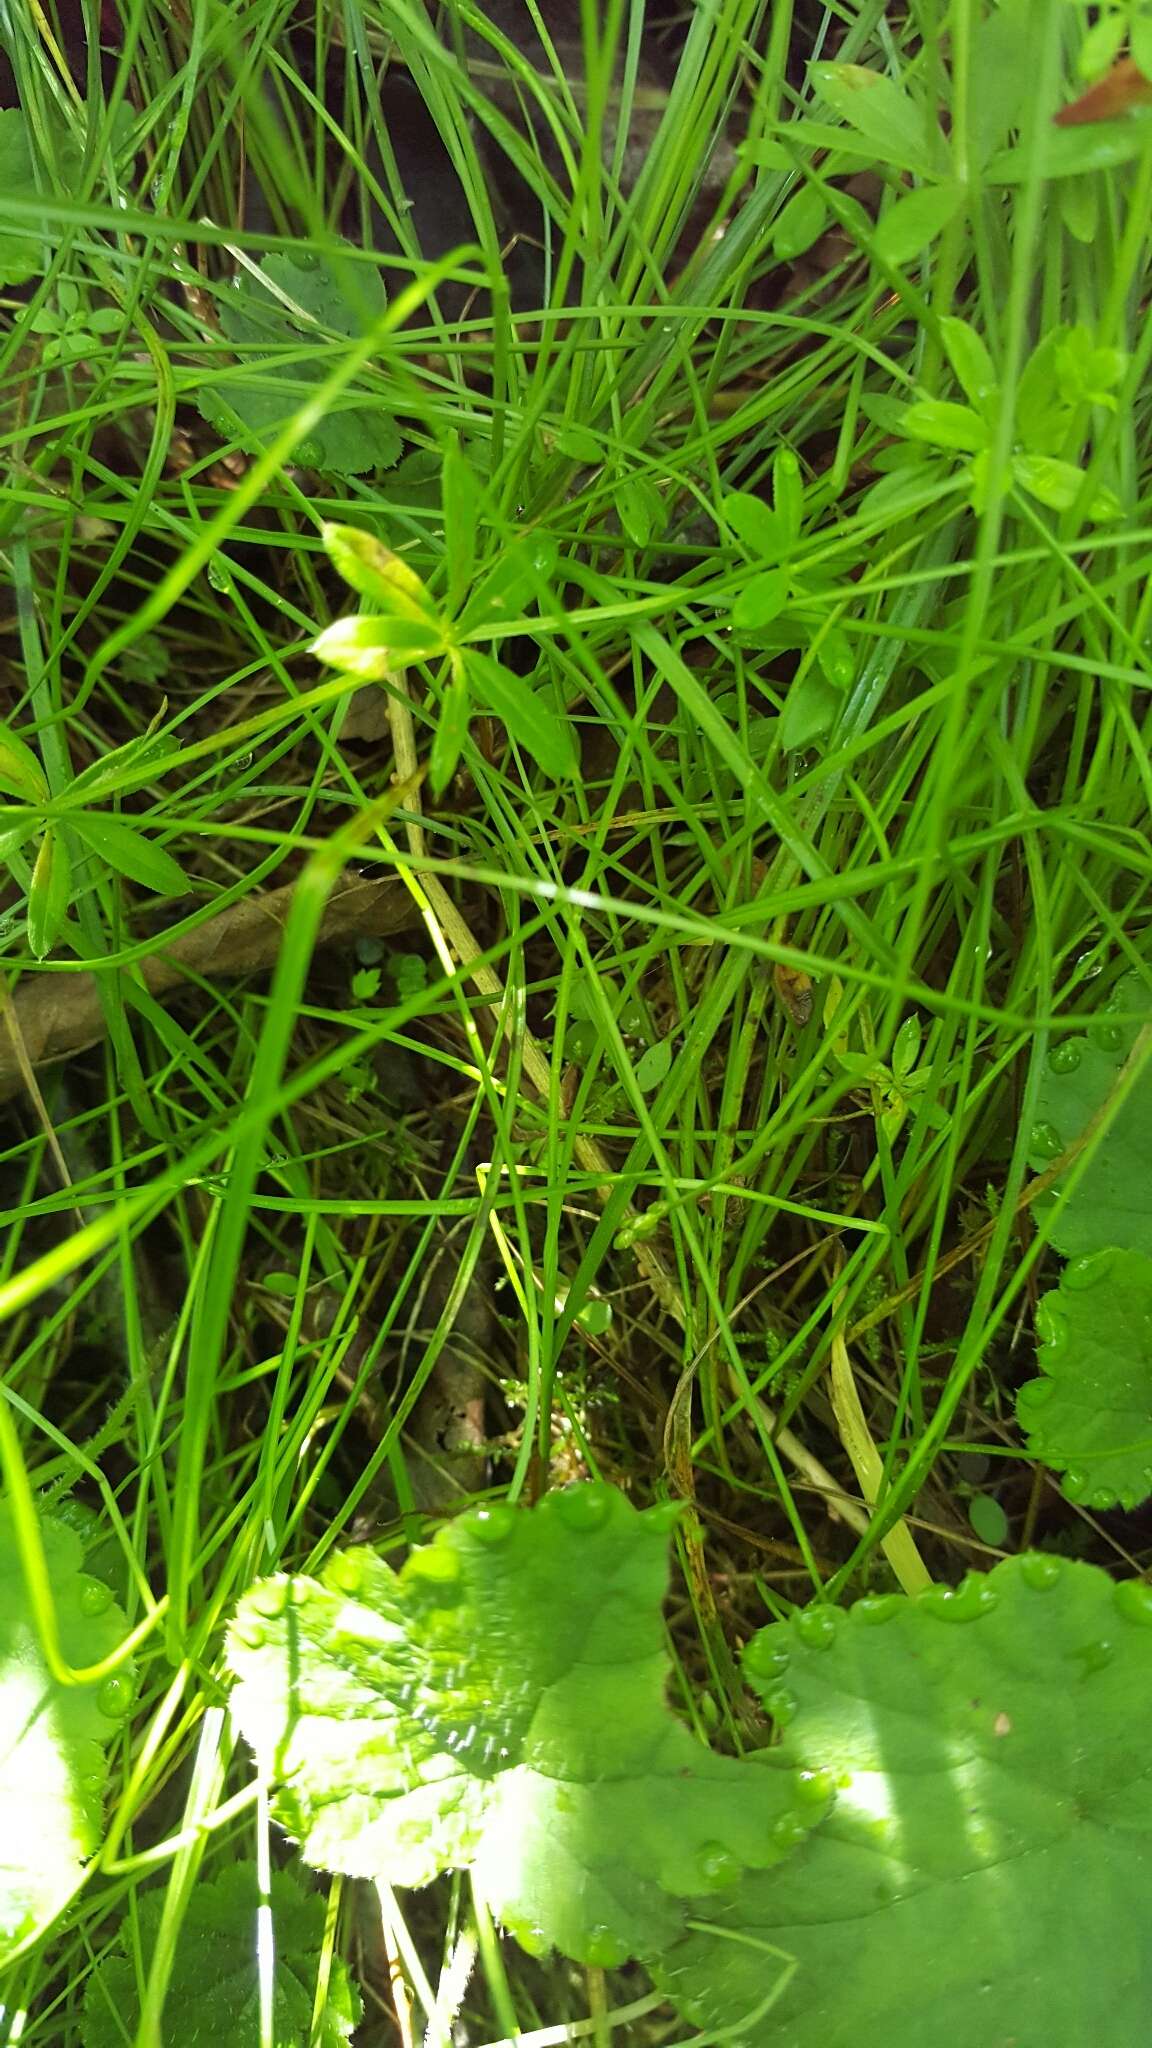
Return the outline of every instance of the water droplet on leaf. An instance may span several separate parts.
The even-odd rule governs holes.
[[[863,1596],[851,1607],[850,1614],[861,1622],[870,1625],[882,1624],[896,1617],[906,1605],[898,1594]]]
[[[1051,1347],[1060,1346],[1066,1340],[1068,1332],[1067,1318],[1052,1294],[1043,1297],[1037,1306],[1034,1321],[1036,1333],[1041,1342]]]
[[[472,1538],[486,1545],[496,1545],[504,1543],[513,1535],[517,1520],[516,1510],[506,1503],[497,1503],[477,1510],[464,1519],[462,1526]]]
[[[1152,1585],[1144,1581],[1130,1580],[1117,1584],[1113,1590],[1113,1599],[1116,1609],[1125,1620],[1140,1626],[1152,1627]]]
[[[745,1648],[742,1661],[745,1673],[752,1683],[759,1684],[780,1678],[789,1667],[790,1655],[788,1648],[782,1644],[774,1630],[765,1628],[752,1638]]]
[[[592,1928],[585,1946],[584,1961],[591,1966],[607,1969],[619,1967],[628,1959],[631,1952],[627,1943],[605,1926],[599,1925]]]
[[[362,1586],[362,1561],[351,1551],[335,1553],[328,1562],[325,1571],[325,1579],[333,1589],[351,1595],[357,1594]]]
[[[102,1682],[96,1694],[96,1704],[101,1713],[111,1719],[122,1719],[128,1712],[133,1700],[133,1686],[129,1679],[121,1675],[111,1675]]]
[[[805,1825],[813,1825],[833,1801],[835,1794],[834,1782],[830,1773],[823,1768],[801,1770],[797,1773],[793,1783],[793,1796],[798,1806],[812,1817],[806,1820]]]
[[[1064,1149],[1063,1143],[1054,1126],[1048,1122],[1033,1126],[1030,1136],[1030,1150],[1034,1157],[1051,1160],[1059,1157]]]
[[[1017,1393],[1017,1413],[1025,1427],[1030,1427],[1033,1414],[1049,1403],[1055,1391],[1055,1382],[1046,1376],[1022,1384]],[[1038,1439],[1033,1447],[1038,1451],[1039,1447]]]
[[[1074,1654],[1077,1660],[1082,1666],[1086,1675],[1106,1668],[1115,1656],[1115,1644],[1106,1639],[1101,1639],[1082,1646]]]
[[[283,1614],[289,1602],[289,1583],[283,1579],[273,1579],[259,1583],[249,1590],[248,1605],[253,1612],[268,1618],[276,1618]]]
[[[810,1830],[809,1826],[799,1813],[786,1813],[781,1815],[773,1822],[770,1831],[772,1841],[780,1849],[786,1851],[794,1848],[806,1839]]]
[[[1123,1032],[1119,1025],[1109,1022],[1100,1022],[1092,1027],[1092,1036],[1099,1049],[1106,1052],[1115,1052],[1121,1048],[1123,1041]]]
[[[110,1588],[100,1580],[86,1579],[81,1582],[79,1593],[79,1604],[82,1612],[86,1617],[93,1618],[105,1612],[112,1603],[112,1594]]]
[[[1019,1573],[1028,1587],[1035,1591],[1051,1591],[1063,1575],[1064,1561],[1058,1557],[1038,1552],[1027,1552],[1018,1559]]]
[[[1114,1264],[1114,1251],[1111,1247],[1071,1259],[1065,1268],[1061,1282],[1067,1288],[1077,1291],[1089,1289],[1107,1278]]]
[[[724,1844],[717,1842],[703,1844],[697,1853],[696,1864],[696,1883],[702,1891],[718,1891],[731,1888],[741,1879],[744,1865]]]
[[[659,1534],[670,1534],[678,1525],[682,1517],[683,1510],[678,1502],[664,1502],[644,1511],[644,1519],[648,1526]]]
[[[613,1496],[610,1488],[597,1482],[588,1482],[564,1489],[550,1496],[554,1509],[569,1528],[578,1531],[594,1531],[604,1524],[611,1510]]]
[[[813,1606],[796,1615],[793,1619],[793,1625],[797,1634],[806,1647],[819,1650],[831,1648],[837,1634],[839,1619],[836,1610],[828,1606]]]
[[[966,1623],[982,1618],[998,1605],[998,1595],[982,1575],[973,1573],[967,1575],[955,1589],[942,1586],[931,1586],[918,1596],[916,1604],[938,1618],[949,1622]]]
[[[538,1959],[545,1959],[551,1953],[551,1945],[546,1936],[544,1929],[537,1924],[507,1922],[508,1931],[528,1955]]]
[[[402,1572],[402,1582],[407,1590],[435,1605],[449,1606],[457,1604],[464,1595],[463,1571],[460,1557],[445,1543],[435,1542],[412,1552]]]
[[[1090,1489],[1091,1483],[1089,1476],[1082,1468],[1072,1467],[1065,1473],[1062,1484],[1062,1490],[1066,1498],[1073,1503],[1078,1503],[1084,1500]]]
[[[796,1716],[799,1704],[795,1694],[784,1686],[776,1686],[771,1688],[762,1695],[763,1703],[766,1711],[780,1727],[788,1725]]]
[[[1054,1073],[1063,1074],[1073,1072],[1080,1066],[1083,1055],[1083,1042],[1077,1039],[1066,1039],[1051,1049],[1048,1056],[1048,1065]]]

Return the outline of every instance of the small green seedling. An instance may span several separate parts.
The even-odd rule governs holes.
[[[923,1027],[918,1015],[905,1017],[893,1042],[891,1062],[885,1062],[876,1052],[871,1013],[866,1002],[848,1013],[845,989],[839,977],[833,976],[828,983],[823,1012],[824,1027],[834,1033],[830,1047],[831,1057],[840,1069],[869,1090],[869,1100],[878,1129],[891,1144],[899,1133],[912,1106],[918,1103],[929,1127],[940,1129],[945,1117],[938,1103],[923,1100],[933,1078],[930,1060],[922,1063]]]
[[[383,681],[398,670],[416,664],[430,674],[437,703],[437,720],[428,770],[434,790],[444,789],[460,758],[474,706],[497,715],[527,758],[556,780],[574,777],[578,761],[571,729],[561,707],[478,643],[492,637],[492,626],[515,621],[539,591],[555,556],[548,546],[527,537],[509,540],[496,563],[477,579],[474,560],[480,488],[463,454],[456,448],[444,459],[443,512],[448,589],[443,605],[409,563],[363,529],[329,523],[323,530],[324,544],[336,568],[352,589],[373,603],[375,610],[338,620],[321,633],[311,649],[319,659],[363,681]]]
[[[1115,389],[1127,368],[1122,352],[1098,345],[1086,327],[1056,327],[1037,345],[1023,370],[1015,393],[1012,443],[1006,480],[1009,493],[1018,492],[1059,513],[1080,507],[1086,517],[1098,523],[1119,517],[1121,504],[1113,491],[1089,480],[1080,459],[1089,429],[1092,408],[1116,409]],[[870,492],[862,507],[866,514],[895,514],[909,485],[915,495],[949,480],[963,489],[976,513],[985,510],[994,478],[992,467],[1004,398],[987,346],[969,322],[950,316],[940,320],[941,335],[953,372],[965,395],[966,403],[927,397],[913,402],[893,417],[896,431],[919,449],[935,451],[928,460],[916,456],[912,469],[898,468]]]

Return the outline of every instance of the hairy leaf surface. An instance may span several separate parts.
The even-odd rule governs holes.
[[[277,1788],[275,1810],[312,1863],[414,1886],[451,1867],[471,1867],[494,1909],[525,1946],[606,1964],[659,1951],[678,1930],[687,1898],[721,1892],[738,1882],[744,1868],[775,1864],[821,1817],[828,1799],[769,1752],[745,1761],[712,1754],[672,1716],[664,1699],[668,1668],[661,1615],[670,1517],[663,1509],[638,1513],[609,1486],[584,1485],[549,1496],[529,1514],[498,1506],[458,1518],[394,1574],[371,1550],[352,1550],[332,1558],[323,1582],[281,1578],[256,1585],[241,1604],[228,1639],[236,1719]]]
[[[894,1595],[859,1602],[849,1612],[815,1609],[755,1637],[746,1654],[745,1670],[784,1722],[781,1755],[834,1773],[838,1796],[830,1818],[779,1872],[749,1873],[730,1900],[710,1902],[659,1970],[661,1982],[704,2028],[726,2027],[752,2048],[1043,2048],[1094,2048],[1143,2039],[1152,2002],[1152,1775],[1146,1715],[1152,1679],[1152,1588],[1137,1581],[1118,1586],[1094,1566],[1030,1554],[973,1577],[954,1593],[934,1588],[914,1602]]]

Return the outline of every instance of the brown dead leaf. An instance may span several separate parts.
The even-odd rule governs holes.
[[[243,899],[165,947],[158,939],[156,951],[123,975],[140,976],[150,993],[161,1000],[192,978],[233,977],[267,972],[275,963],[295,888],[290,885]],[[34,1067],[76,1054],[103,1039],[107,1025],[96,974],[82,968],[71,974],[37,975],[26,980],[12,1000],[9,1032],[0,1031],[0,1097],[10,1096],[22,1087],[21,1066],[11,1034],[18,1031],[28,1062]],[[419,912],[405,885],[390,878],[353,877],[329,899],[317,944],[347,943],[361,936],[386,936],[419,924]]]

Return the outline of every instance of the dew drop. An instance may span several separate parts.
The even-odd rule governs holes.
[[[1073,1653],[1077,1661],[1081,1664],[1086,1675],[1105,1669],[1115,1656],[1115,1644],[1107,1639],[1101,1639],[1082,1646]]]
[[[84,1579],[79,1590],[79,1603],[82,1614],[89,1618],[93,1618],[105,1612],[112,1603],[112,1594],[110,1589],[104,1582],[94,1579]]]
[[[631,1952],[628,1943],[613,1933],[611,1929],[603,1925],[592,1926],[585,1946],[584,1959],[588,1965],[606,1969],[619,1967],[628,1960]]]
[[[545,1959],[551,1953],[551,1945],[547,1938],[544,1929],[537,1924],[508,1922],[508,1931],[528,1955],[538,1959]]]
[[[1051,1049],[1048,1056],[1049,1067],[1054,1073],[1063,1074],[1074,1072],[1081,1064],[1083,1053],[1083,1041],[1074,1038],[1062,1041]]]
[[[894,1594],[867,1595],[855,1602],[850,1612],[859,1621],[868,1625],[882,1624],[896,1617],[906,1605],[899,1595]]]
[[[1121,1048],[1123,1041],[1123,1032],[1120,1026],[1103,1020],[1092,1027],[1092,1036],[1099,1049],[1106,1052],[1115,1052]]]
[[[956,1589],[940,1586],[929,1587],[918,1596],[916,1604],[941,1620],[959,1623],[967,1623],[981,1618],[993,1610],[999,1603],[997,1594],[982,1575],[973,1573],[967,1575]]]
[[[326,1580],[333,1590],[353,1595],[359,1592],[362,1582],[362,1565],[360,1559],[351,1552],[337,1552],[328,1562],[325,1572]]]
[[[133,1700],[133,1687],[130,1680],[120,1675],[111,1675],[102,1682],[96,1694],[96,1705],[101,1713],[111,1719],[121,1720],[128,1712]]]
[[[1026,1552],[1018,1559],[1019,1574],[1030,1589],[1036,1591],[1051,1591],[1063,1575],[1064,1561],[1058,1557],[1038,1552]]]
[[[1062,1285],[1074,1291],[1082,1291],[1093,1287],[1108,1277],[1114,1263],[1114,1253],[1111,1247],[1099,1251],[1077,1257],[1069,1261],[1062,1276]]]
[[[782,1645],[774,1629],[766,1628],[755,1635],[748,1643],[743,1653],[743,1668],[751,1682],[758,1684],[781,1678],[791,1662],[789,1649]]]
[[[644,1520],[648,1527],[660,1535],[669,1534],[677,1528],[681,1520],[683,1511],[680,1502],[664,1502],[644,1511]]]
[[[1094,1510],[1100,1512],[1107,1512],[1117,1507],[1118,1497],[1114,1489],[1106,1487],[1097,1487],[1091,1496],[1087,1504]]]
[[[1152,1627],[1152,1585],[1146,1581],[1130,1580],[1121,1582],[1113,1587],[1113,1599],[1117,1610],[1124,1620],[1140,1626]]]
[[[1060,1346],[1066,1341],[1068,1333],[1067,1317],[1056,1302],[1052,1294],[1042,1297],[1035,1311],[1034,1323],[1036,1334],[1041,1342],[1053,1348]]]
[[[793,1625],[796,1633],[807,1648],[818,1650],[828,1649],[832,1646],[838,1630],[839,1618],[837,1611],[830,1606],[815,1605],[793,1616]]]
[[[700,1890],[712,1892],[729,1889],[739,1881],[743,1873],[743,1863],[721,1842],[707,1842],[697,1851],[695,1869],[696,1882]]]
[[[1062,1490],[1066,1498],[1073,1503],[1083,1502],[1091,1487],[1091,1481],[1088,1475],[1082,1468],[1070,1467],[1065,1474],[1062,1483]]]
[[[403,1579],[407,1588],[435,1605],[453,1606],[463,1597],[464,1589],[462,1565],[456,1552],[443,1543],[436,1542],[412,1552],[403,1570]]]
[[[503,1544],[513,1535],[517,1522],[516,1510],[506,1503],[497,1503],[490,1506],[479,1508],[464,1519],[463,1526],[469,1535],[483,1544],[493,1546]]]
[[[799,1708],[798,1700],[791,1690],[783,1686],[774,1686],[762,1695],[764,1708],[779,1727],[787,1726],[795,1717]]]
[[[590,1532],[600,1528],[605,1522],[611,1510],[613,1497],[612,1488],[597,1482],[587,1482],[563,1489],[550,1497],[554,1504],[554,1511],[559,1514],[566,1526],[575,1531]]]
[[[1030,1150],[1033,1156],[1044,1159],[1054,1159],[1060,1156],[1064,1148],[1061,1138],[1053,1125],[1049,1123],[1042,1123],[1033,1127],[1030,1136]]]
[[[248,1603],[250,1609],[263,1617],[274,1619],[283,1614],[289,1602],[289,1588],[286,1579],[273,1579],[256,1584],[249,1592]]]
[[[1050,1402],[1055,1392],[1055,1382],[1049,1377],[1043,1376],[1024,1383],[1017,1391],[1016,1403],[1018,1417],[1025,1426],[1031,1427],[1031,1418]]]
[[[832,1802],[835,1795],[834,1781],[830,1772],[821,1768],[798,1771],[793,1781],[793,1795],[797,1805],[811,1817],[805,1820],[805,1826],[814,1824]]]
[[[806,1839],[810,1830],[810,1825],[797,1813],[787,1813],[780,1815],[773,1823],[770,1830],[771,1840],[782,1851],[793,1849]]]

